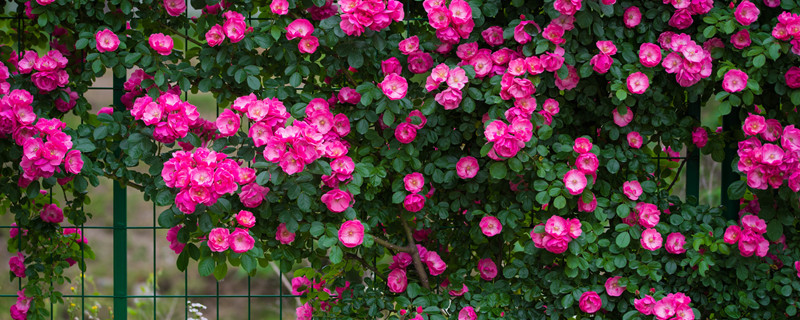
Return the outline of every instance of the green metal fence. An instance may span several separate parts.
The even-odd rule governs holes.
[[[287,277],[277,268],[264,270],[260,274],[272,272],[272,277],[241,277],[236,280],[236,274],[230,274],[221,282],[209,277],[200,277],[190,263],[186,273],[178,273],[174,263],[158,263],[164,259],[159,256],[159,244],[164,245],[166,229],[157,225],[158,209],[153,203],[147,214],[129,215],[128,191],[140,199],[140,194],[116,183],[94,190],[101,197],[112,189],[111,203],[112,221],[100,221],[97,225],[76,225],[91,243],[110,239],[111,246],[101,251],[102,244],[94,249],[98,261],[93,263],[82,257],[88,263],[86,274],[73,267],[77,281],[66,285],[65,306],[50,304],[52,319],[158,319],[177,318],[190,319],[197,315],[194,310],[201,309],[205,317],[211,319],[274,318],[283,319],[294,318],[297,296],[291,295],[286,287]],[[678,160],[682,162],[677,177],[684,168],[686,196],[698,197],[700,193],[700,155],[695,150],[682,157],[655,156],[659,169],[662,161]],[[705,179],[722,179],[721,204],[726,206],[726,219],[737,219],[738,203],[727,198],[727,186],[741,178],[731,169],[736,153],[735,144],[728,145],[720,176],[710,176]],[[21,280],[12,284],[4,282],[0,286],[0,314],[5,315],[22,285]],[[125,109],[120,100],[123,93],[124,78],[114,78],[112,86],[97,86],[89,89],[106,93],[112,92],[115,109]],[[0,17],[5,20],[12,19],[17,26],[16,52],[21,52],[26,48],[22,34],[29,22],[18,8],[15,16]],[[150,246],[152,254],[145,256],[132,252],[132,242],[143,243],[142,232],[151,232]],[[152,259],[152,266],[145,284],[137,287],[134,281],[141,280],[141,271],[130,267]],[[726,130],[736,130],[740,125],[736,113],[723,118],[723,125]],[[689,115],[700,121],[701,101],[695,101],[688,104]],[[7,231],[16,227],[10,226],[11,215],[0,216],[0,229]],[[96,221],[109,214],[105,212],[94,212]],[[171,251],[162,249],[161,255],[176,258]],[[249,25],[264,20],[248,16]],[[92,275],[102,271],[103,277],[95,281]],[[211,284],[205,289],[196,289],[200,283]],[[407,18],[406,22],[425,20],[421,18]],[[108,283],[109,265],[113,275]],[[184,288],[164,288],[178,284]],[[406,8],[410,8],[411,0],[406,2]],[[144,289],[139,292],[133,292],[135,288]],[[234,288],[225,288],[232,282]],[[189,99],[188,94],[184,92],[184,99]],[[206,308],[192,304],[198,302]],[[102,292],[110,287],[112,292]],[[1,239],[9,232],[3,232]],[[183,46],[188,47],[186,39]],[[162,272],[172,274],[164,276]]]

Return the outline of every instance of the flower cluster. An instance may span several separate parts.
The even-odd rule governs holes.
[[[426,199],[423,195],[419,194],[423,189],[425,182],[424,178],[421,173],[415,172],[405,176],[403,180],[406,191],[411,192],[405,198],[403,202],[403,207],[410,212],[419,212],[424,206]]]
[[[652,296],[648,295],[641,299],[634,299],[634,306],[639,312],[645,315],[655,315],[658,320],[676,319],[685,320],[694,320],[695,318],[694,313],[690,305],[692,299],[679,291],[678,293],[670,293],[665,297],[657,301]]]
[[[437,276],[443,273],[447,269],[447,264],[443,261],[438,253],[434,251],[430,251],[421,245],[417,244],[417,250],[419,254],[422,263],[426,265],[428,268],[430,275]]]
[[[344,287],[335,287],[334,290],[337,294],[333,294],[329,288],[325,287],[327,281],[323,280],[318,282],[314,279],[313,283],[305,276],[300,277],[296,277],[291,280],[292,289],[292,294],[297,296],[304,295],[312,289],[318,292],[325,292],[332,298],[326,301],[319,301],[321,310],[325,311],[330,310],[331,306],[339,302],[345,292],[346,291],[350,290],[350,282],[346,281]],[[296,309],[297,319],[300,320],[312,320],[313,316],[314,306],[313,308],[314,301],[309,301]]]
[[[778,17],[778,22],[772,30],[772,36],[776,39],[783,41],[789,41],[792,46],[791,50],[795,55],[800,55],[800,27],[797,26],[800,24],[800,14],[792,13],[784,10]]]
[[[622,222],[632,226],[637,225],[637,224],[645,228],[654,228],[660,221],[661,212],[655,204],[652,204],[643,202],[639,202],[634,208],[633,213],[624,218]]]
[[[558,254],[562,253],[566,251],[570,242],[574,239],[576,239],[582,234],[581,223],[578,219],[574,218],[568,220],[556,215],[552,215],[545,224],[538,224],[537,226],[544,226],[544,233],[539,233],[535,232],[535,228],[531,231],[530,235],[534,243],[537,248],[543,248],[553,253]]]
[[[4,95],[9,93],[10,89],[10,83],[6,81],[11,75],[7,66],[1,61],[0,62],[0,94]]]
[[[433,65],[433,59],[430,54],[422,51],[419,47],[419,40],[417,36],[413,36],[399,42],[399,49],[401,53],[408,56],[407,61],[409,71],[416,74],[426,73]],[[382,62],[382,68],[385,74],[396,73],[401,75],[402,68],[397,58],[392,57]]]
[[[442,43],[437,51],[441,53],[450,51],[454,45],[460,41],[460,38],[467,39],[475,26],[472,16],[472,9],[466,1],[460,0],[452,0],[447,8],[444,0],[427,0],[423,2],[423,6],[427,14],[429,25],[437,30],[435,35]]]
[[[30,304],[34,297],[26,297],[24,289],[17,292],[18,297],[16,303],[10,307],[10,315],[13,320],[23,320],[27,319],[27,314],[30,308]]]
[[[786,179],[789,187],[793,192],[800,192],[800,130],[793,125],[783,126],[775,119],[766,120],[762,115],[750,114],[743,123],[743,132],[751,138],[739,142],[737,152],[739,156],[738,169],[747,175],[747,183],[751,188],[765,190],[769,188],[778,189]],[[761,139],[768,141],[763,144]]]
[[[510,124],[506,124],[504,121],[497,119],[490,122],[484,129],[484,135],[489,143],[494,143],[488,154],[489,157],[495,160],[514,157],[525,145],[532,138],[533,132],[533,126],[530,120],[530,114],[524,112],[522,108],[513,107],[506,112],[507,118],[511,117]],[[513,111],[520,111],[518,115]]]
[[[226,19],[221,27],[218,23],[211,27],[205,35],[208,45],[212,47],[219,45],[224,41],[226,37],[230,39],[231,43],[236,43],[242,40],[247,32],[252,31],[252,27],[248,29],[243,15],[234,11],[226,11],[222,16]]]
[[[690,35],[686,34],[676,34],[672,32],[664,32],[659,37],[659,43],[662,48],[673,50],[662,60],[662,65],[669,74],[675,74],[677,83],[683,87],[688,87],[693,85],[702,79],[710,76],[712,69],[712,59],[709,51],[698,45],[692,40]]]
[[[167,187],[180,189],[176,196],[175,202],[179,210],[188,215],[195,211],[196,205],[200,204],[211,206],[223,195],[236,193],[242,185],[239,197],[244,207],[253,208],[261,204],[269,189],[255,184],[255,170],[251,168],[243,168],[235,161],[227,158],[226,154],[217,152],[204,148],[197,148],[192,152],[178,151],[174,152],[171,159],[164,163],[161,175]]]
[[[692,1],[688,0],[663,0],[663,4],[672,4],[676,10],[668,22],[669,25],[678,29],[685,29],[692,25],[694,15],[703,15],[709,12],[714,6],[713,0],[696,0]]]
[[[451,69],[445,64],[440,64],[435,67],[427,78],[425,87],[429,92],[438,88],[441,83],[446,82],[448,87],[435,95],[435,101],[444,107],[445,110],[450,110],[458,108],[463,98],[463,94],[462,90],[469,81],[465,71],[459,67],[455,67]]]
[[[617,53],[617,49],[612,41],[597,41],[596,46],[601,51],[590,59],[590,63],[595,71],[601,74],[607,73],[613,63],[611,56]]]
[[[388,267],[391,271],[389,274],[387,283],[391,292],[400,293],[404,292],[406,290],[408,283],[406,268],[412,263],[412,257],[409,253],[401,252],[393,256],[393,263]]]
[[[236,227],[232,233],[226,228],[213,228],[208,236],[207,244],[211,251],[216,252],[223,252],[229,249],[236,253],[243,253],[251,250],[254,246],[255,242],[254,238],[250,235],[249,230]]]
[[[758,257],[765,257],[769,250],[769,242],[762,236],[766,231],[766,222],[754,215],[746,215],[741,218],[740,225],[732,225],[727,228],[724,234],[724,241],[729,244],[737,244],[741,255],[747,257],[751,256],[755,253]]]
[[[287,40],[292,40],[296,38],[300,38],[298,45],[298,50],[303,53],[314,53],[319,45],[319,41],[318,38],[312,35],[315,29],[311,22],[305,19],[296,19],[289,24],[286,28],[286,36]]]
[[[144,124],[149,126],[154,125],[153,137],[155,140],[166,144],[173,143],[176,139],[186,137],[190,129],[203,125],[205,122],[200,120],[200,116],[195,106],[188,102],[182,101],[179,95],[171,92],[162,93],[155,101],[147,95],[137,98],[134,102],[130,111],[131,115],[137,120],[142,120]]]
[[[339,25],[344,33],[351,36],[359,36],[368,28],[374,31],[379,31],[389,26],[393,21],[398,22],[404,20],[404,14],[403,5],[400,1],[392,0],[386,2],[379,0],[346,0],[338,2],[341,13],[341,21]]]
[[[413,142],[417,135],[417,131],[423,128],[427,122],[427,118],[423,115],[421,111],[417,110],[412,110],[409,114],[405,121],[399,124],[395,129],[395,136],[398,141],[404,144]]]
[[[24,74],[33,73],[30,78],[34,84],[41,92],[46,93],[54,90],[60,87],[65,87],[69,82],[69,75],[65,69],[69,61],[59,50],[50,50],[47,54],[40,57],[36,51],[26,51],[22,57],[17,63],[17,69],[19,73]]]
[[[64,165],[63,169],[70,174],[77,174],[81,172],[84,163],[79,150],[69,150],[73,148],[72,137],[62,131],[67,126],[62,120],[38,118],[32,109],[33,97],[28,91],[17,89],[0,98],[0,137],[12,136],[17,145],[23,147],[23,154],[20,163],[23,173],[19,179],[19,186],[24,188],[31,182],[40,178],[49,178],[56,172],[61,172],[61,165]],[[70,178],[58,181],[65,184]]]

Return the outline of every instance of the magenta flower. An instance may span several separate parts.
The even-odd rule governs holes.
[[[757,20],[760,13],[760,11],[753,3],[748,0],[745,0],[738,5],[734,13],[734,16],[737,22],[744,26],[748,26]]]
[[[270,189],[266,187],[261,186],[255,183],[251,183],[242,187],[241,191],[239,194],[239,198],[243,205],[248,208],[254,208],[259,206],[268,193]]]
[[[582,294],[579,300],[579,307],[583,312],[590,313],[594,313],[598,311],[602,306],[602,301],[598,294],[594,291],[587,291]]]
[[[408,89],[408,84],[405,78],[399,75],[395,74],[387,74],[384,79],[379,85],[385,95],[391,100],[397,100],[401,99],[405,97]]]
[[[445,110],[450,110],[458,108],[462,99],[463,93],[458,89],[448,87],[448,88],[439,93],[435,95],[435,101],[444,107]]]
[[[288,8],[289,4],[287,0],[273,0],[270,5],[271,12],[274,14],[280,15],[284,15],[288,14]]]
[[[743,124],[743,129],[744,133],[750,136],[755,136],[764,131],[766,127],[766,121],[764,117],[756,114],[749,113],[748,117],[745,120]]]
[[[661,62],[662,56],[661,48],[657,44],[649,43],[642,43],[639,50],[639,59],[641,64],[645,67],[651,68],[657,66]]]
[[[352,201],[352,197],[349,191],[343,191],[338,189],[334,189],[327,192],[321,197],[321,201],[326,204],[327,208],[331,211],[336,212],[342,212],[346,210],[351,205]]]
[[[619,285],[619,280],[623,277],[619,276],[616,276],[608,278],[605,284],[606,293],[610,296],[616,297],[621,296],[624,291],[625,291],[626,287],[622,286]]]
[[[575,195],[581,194],[587,185],[587,180],[584,173],[579,170],[573,169],[566,173],[563,179],[565,186],[570,194]]]
[[[692,139],[694,144],[699,148],[704,148],[708,141],[708,134],[706,130],[702,127],[696,127],[692,133]]]
[[[207,243],[211,251],[216,252],[223,252],[228,249],[230,245],[228,241],[228,237],[230,236],[229,230],[224,228],[213,228],[208,237]]]
[[[458,176],[462,179],[468,179],[472,178],[476,176],[478,171],[479,171],[479,167],[477,159],[471,156],[467,156],[461,158],[456,165],[456,171]]]
[[[164,0],[163,3],[165,9],[167,13],[171,16],[178,16],[185,11],[186,7],[186,3],[185,0]]]
[[[398,125],[395,130],[395,136],[398,141],[404,144],[412,143],[416,137],[417,129],[411,123],[405,122]]]
[[[25,271],[26,269],[24,262],[24,257],[21,252],[17,252],[17,255],[10,258],[8,262],[9,266],[9,270],[18,278],[22,278],[26,277]]]
[[[475,320],[477,319],[477,315],[472,306],[466,306],[460,310],[458,316],[457,320]]]
[[[498,275],[498,270],[496,265],[490,258],[481,259],[478,263],[478,270],[481,278],[486,281],[491,281]]]
[[[629,199],[634,201],[638,200],[641,195],[643,191],[640,183],[639,182],[634,180],[635,181],[627,181],[623,183],[623,192]]]
[[[120,43],[118,36],[108,29],[104,29],[97,32],[95,36],[96,40],[96,45],[98,52],[111,52],[115,51],[118,47]]]
[[[177,238],[178,232],[183,226],[178,224],[177,226],[170,228],[167,233],[166,240],[170,243],[169,248],[175,252],[175,254],[180,254],[184,248],[186,244],[180,242]]]
[[[747,29],[744,29],[732,35],[730,40],[733,46],[738,49],[743,49],[747,47],[751,44],[751,40],[749,32]]]
[[[634,131],[629,133],[628,134],[626,138],[627,138],[628,143],[631,148],[637,149],[641,148],[641,147],[643,143],[643,138],[638,132]]]
[[[405,189],[409,192],[415,193],[419,193],[422,189],[425,183],[424,178],[420,172],[415,172],[405,176],[403,180],[404,182]]]
[[[641,235],[640,242],[643,248],[648,250],[653,251],[660,249],[662,245],[663,240],[661,235],[656,229],[652,228],[648,228],[643,231]]]
[[[650,84],[649,79],[644,73],[640,72],[636,72],[628,76],[627,81],[627,87],[630,92],[636,94],[642,94],[648,89]]]
[[[40,212],[40,217],[44,222],[53,223],[57,224],[62,222],[64,219],[63,210],[55,204],[48,204],[43,206],[43,208]]]
[[[592,200],[588,203],[584,202],[582,197],[579,199],[577,204],[579,213],[580,212],[594,212],[597,206],[597,201],[596,197],[592,192]]]
[[[281,223],[278,227],[276,233],[276,240],[277,240],[282,244],[291,244],[295,239],[295,233],[289,232],[287,228],[285,223]]]
[[[83,168],[84,162],[81,156],[81,152],[78,150],[70,150],[66,155],[64,159],[65,168],[68,173],[75,174],[79,174]]]
[[[615,124],[619,126],[620,127],[624,127],[628,125],[632,120],[634,116],[633,112],[632,112],[631,108],[626,106],[626,111],[624,115],[619,113],[615,107],[612,111],[612,113]]]
[[[415,52],[419,50],[419,39],[416,35],[409,38],[403,40],[399,42],[399,49],[402,54],[407,55],[408,55]]]
[[[240,210],[236,217],[235,217],[238,224],[246,228],[252,228],[255,224],[256,223],[256,219],[252,212],[245,210]]]
[[[639,25],[641,21],[642,17],[641,11],[638,7],[634,6],[626,9],[623,14],[623,22],[627,28],[633,28]]]
[[[228,236],[228,243],[231,250],[237,253],[242,253],[246,252],[250,250],[254,247],[255,240],[249,233],[246,229],[236,228],[235,231]]]
[[[344,246],[349,248],[353,248],[362,244],[363,243],[364,233],[365,228],[362,223],[358,220],[351,220],[343,223],[338,232],[339,239]]]
[[[686,250],[684,247],[686,244],[685,236],[677,232],[673,232],[675,233],[671,233],[667,236],[665,248],[667,252],[674,254],[680,254],[686,252]]]
[[[784,76],[787,87],[795,89],[800,88],[800,68],[795,66],[791,66],[785,74]]]
[[[407,275],[405,269],[393,269],[389,274],[387,278],[387,283],[391,292],[398,293],[402,293],[406,290],[408,283]]]
[[[637,310],[644,315],[653,315],[653,307],[656,302],[653,297],[649,295],[645,295],[645,297],[641,299],[634,299],[634,305]]]
[[[173,48],[173,41],[171,37],[160,33],[151,34],[149,38],[149,44],[152,49],[158,53],[162,55],[169,55]]]
[[[304,36],[306,37],[302,37],[298,44],[298,50],[303,53],[308,53],[310,54],[315,52],[319,45],[319,41],[317,37],[313,36]]]
[[[735,92],[739,92],[743,90],[747,86],[748,76],[745,72],[737,69],[730,69],[724,76],[722,84],[724,90],[731,93]]]
[[[215,124],[221,135],[221,137],[227,137],[235,135],[238,131],[240,127],[241,116],[235,113],[230,109],[226,109],[222,112],[221,112],[215,123]]]
[[[285,28],[287,32],[286,36],[287,40],[292,40],[292,39],[305,37],[310,35],[314,32],[315,28],[308,20],[304,19],[297,19],[293,21]]]
[[[216,24],[205,34],[206,40],[209,46],[213,47],[219,45],[224,41],[226,37],[223,31],[223,27],[218,24]]]
[[[406,196],[404,200],[403,205],[405,209],[411,212],[417,212],[421,210],[424,206],[426,200],[424,196],[414,193]]]
[[[428,267],[429,271],[432,276],[436,276],[442,274],[446,270],[447,266],[445,262],[441,258],[437,252],[433,251],[428,251],[424,256],[424,261]],[[422,253],[419,254],[422,256]]]
[[[502,230],[502,225],[499,220],[495,217],[491,216],[484,216],[480,221],[479,225],[482,231],[487,237],[491,237],[499,234]]]

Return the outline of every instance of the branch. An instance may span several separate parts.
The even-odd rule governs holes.
[[[118,182],[124,185],[126,185],[134,188],[144,193],[145,187],[143,186],[135,183],[131,181],[123,181],[122,179],[107,173],[104,173],[104,176],[110,179]]]
[[[356,89],[358,86],[356,82],[350,73],[350,71],[345,69],[343,73],[349,82],[349,83],[353,85],[354,88],[352,89]]]
[[[430,286],[428,281],[427,274],[423,266],[413,237],[413,233],[405,220],[401,216],[400,220],[404,229],[406,233],[409,244],[409,248],[411,251],[412,257],[414,261],[415,268],[420,278],[423,287],[430,290]]]
[[[686,162],[686,159],[683,159],[676,173],[676,176],[666,190],[669,193],[672,188],[676,182],[679,178],[679,176]],[[687,154],[687,159],[689,155],[690,154]]]
[[[161,26],[173,33],[184,38],[189,41],[203,48],[204,44],[178,31],[171,27],[170,27],[163,23],[160,23]]]
[[[375,243],[387,248],[402,252],[413,253],[410,247],[402,247],[391,243],[386,240],[373,236]]]
[[[373,273],[374,274],[384,280],[386,280],[377,270],[377,269],[362,258],[354,254],[347,252],[349,253],[345,253],[345,257],[349,258],[350,259],[355,260],[359,262],[365,267],[372,271]]]

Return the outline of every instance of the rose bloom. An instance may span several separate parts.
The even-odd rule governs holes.
[[[692,133],[692,139],[694,144],[699,148],[704,148],[708,141],[708,134],[706,130],[705,129],[701,127],[697,127]]]
[[[785,74],[784,76],[787,87],[795,89],[800,88],[800,67],[795,66],[791,66]]]
[[[636,94],[641,94],[645,92],[648,88],[650,83],[649,82],[649,78],[644,73],[640,72],[636,72],[628,76],[627,81],[627,87],[630,92]]]
[[[412,143],[416,137],[417,129],[410,123],[405,122],[398,125],[395,130],[395,136],[398,141],[404,144]]]
[[[477,315],[473,307],[469,306],[467,306],[463,308],[459,312],[457,320],[475,320],[477,319]]]
[[[173,41],[171,37],[160,33],[151,34],[149,38],[149,44],[152,49],[158,53],[162,55],[169,55],[173,48]]]
[[[63,212],[61,208],[60,208],[55,204],[48,204],[43,206],[43,208],[40,212],[40,217],[44,222],[53,223],[57,224],[62,222],[64,218]]]
[[[485,42],[490,46],[497,46],[502,44],[504,40],[503,37],[503,29],[498,26],[493,26],[488,28],[481,32],[481,35]]]
[[[345,247],[353,248],[362,244],[363,243],[364,233],[365,229],[362,223],[358,220],[351,220],[343,223],[338,232],[339,239]]]
[[[738,49],[743,49],[747,47],[751,44],[751,40],[749,32],[747,29],[743,29],[731,36],[731,40],[730,40],[734,47]]]
[[[115,51],[118,47],[120,43],[118,36],[108,29],[104,29],[97,32],[95,36],[96,40],[96,45],[98,52],[111,52]]]
[[[349,191],[343,191],[338,189],[334,189],[327,192],[321,197],[321,201],[326,204],[327,208],[331,211],[336,212],[342,212],[346,210],[350,205],[352,201],[352,197]]]
[[[654,67],[660,64],[662,57],[661,47],[656,44],[652,43],[642,43],[639,50],[639,57],[640,63],[644,66],[649,68]]]
[[[424,178],[421,173],[415,172],[405,176],[403,180],[405,188],[408,192],[416,193],[421,192],[425,182]]]
[[[680,254],[686,252],[686,250],[684,247],[686,243],[685,236],[677,232],[673,232],[675,233],[671,233],[667,236],[665,248],[667,252],[674,254]]]
[[[478,171],[479,171],[479,167],[477,159],[471,156],[467,156],[461,158],[456,165],[456,171],[458,176],[462,179],[468,179],[472,178],[476,176]]]
[[[410,194],[406,196],[403,203],[403,207],[407,210],[411,212],[417,212],[421,210],[424,206],[426,200],[424,196],[414,193],[415,194]]]
[[[739,92],[743,90],[747,86],[748,76],[745,72],[737,69],[730,69],[724,76],[722,84],[724,90],[731,93],[735,92]]]
[[[653,251],[660,249],[662,245],[663,240],[661,235],[656,229],[652,228],[646,228],[642,233],[641,237],[640,242],[643,248],[648,250]]]
[[[745,120],[743,124],[743,130],[746,135],[752,136],[757,135],[765,130],[766,126],[766,119],[762,116],[749,113],[748,117]]]
[[[573,146],[573,150],[577,153],[579,154],[583,154],[591,151],[591,150],[593,146],[592,142],[587,138],[583,137],[578,137],[580,138],[576,138]]]
[[[639,182],[634,180],[635,181],[627,181],[623,183],[623,193],[631,200],[636,201],[641,195],[643,191],[640,183]]]
[[[482,279],[486,281],[491,281],[497,276],[498,272],[496,264],[489,258],[481,259],[478,263],[478,270]]]
[[[395,74],[387,74],[384,79],[379,85],[385,95],[391,100],[397,100],[401,99],[405,97],[408,89],[408,84],[405,78],[399,75]]]
[[[208,237],[207,243],[211,251],[216,252],[222,252],[228,249],[230,245],[228,241],[228,238],[230,234],[228,229],[222,228],[214,228],[210,233]]]
[[[618,282],[621,277],[622,276],[617,276],[613,277],[609,277],[605,283],[605,288],[608,295],[616,297],[621,296],[624,291],[625,291],[626,287],[620,286],[619,286]]]
[[[600,310],[602,306],[602,301],[598,294],[594,291],[587,291],[582,294],[579,300],[579,306],[582,311],[588,313],[594,313]]]
[[[308,20],[304,19],[297,19],[293,21],[285,28],[287,32],[286,35],[287,40],[292,40],[292,39],[305,37],[310,35],[315,31],[314,27]]]
[[[634,131],[629,133],[628,132],[627,139],[628,143],[631,148],[640,149],[643,143],[643,138],[638,132]]]
[[[502,225],[499,220],[495,217],[491,216],[484,216],[480,221],[479,225],[482,231],[487,237],[491,237],[499,234],[502,230]]]
[[[577,203],[579,213],[580,212],[594,212],[597,206],[597,201],[596,197],[592,192],[592,200],[588,203],[583,202],[583,197],[580,198]]]
[[[205,34],[206,40],[209,46],[213,47],[221,44],[225,39],[225,35],[222,28],[219,24],[216,24]]]
[[[416,35],[411,37],[403,40],[399,42],[399,49],[403,55],[408,55],[419,50],[419,39]]]
[[[458,108],[462,99],[463,93],[458,89],[448,87],[448,88],[435,95],[435,101],[444,107],[445,110],[452,110]]]
[[[255,224],[256,220],[255,217],[252,212],[245,210],[240,210],[238,214],[237,214],[235,218],[236,218],[238,224],[246,228],[252,228]]]
[[[295,233],[289,232],[287,228],[285,223],[281,223],[278,227],[276,233],[276,240],[277,240],[283,244],[290,244],[294,241],[296,236]]]
[[[734,16],[737,22],[744,26],[748,26],[757,20],[760,13],[760,11],[753,3],[748,0],[739,3],[739,4],[734,13]]]
[[[645,295],[645,298],[639,299],[635,299],[634,301],[634,305],[637,310],[641,313],[645,315],[649,315],[653,314],[653,307],[656,302],[654,298],[653,297],[649,295]]]
[[[255,240],[249,233],[246,229],[236,228],[235,231],[228,236],[228,243],[231,250],[237,253],[242,253],[246,252],[250,250],[254,247]]]
[[[270,5],[271,12],[278,15],[284,15],[288,14],[288,8],[289,4],[287,0],[273,0],[271,4]]]
[[[618,108],[613,108],[612,112],[614,123],[620,127],[624,127],[628,125],[632,120],[634,116],[634,115],[630,107],[626,106],[626,113],[623,115],[618,112]]]
[[[578,170],[574,169],[567,172],[564,177],[563,181],[566,187],[570,194],[575,195],[581,194],[587,185],[587,180],[584,173]]]
[[[437,252],[432,251],[428,251],[425,255],[424,261],[428,267],[429,271],[432,276],[436,276],[442,274],[446,270],[447,266],[445,262],[441,258]]]
[[[171,16],[178,16],[185,11],[186,7],[186,3],[185,0],[164,0],[163,3],[165,9],[167,13]]]
[[[623,15],[624,23],[627,28],[633,28],[639,25],[642,17],[641,12],[639,8],[635,6],[626,9]]]
[[[552,215],[547,221],[545,225],[545,232],[549,235],[553,237],[561,237],[567,235],[569,229],[568,225],[568,221],[561,217],[556,215]]]
[[[405,269],[393,269],[389,274],[387,278],[387,283],[391,292],[397,293],[401,293],[405,291],[407,287],[408,283],[407,275]]]
[[[236,114],[230,109],[225,109],[218,117],[215,124],[220,133],[220,137],[227,137],[235,135],[238,131],[240,127],[240,115]]]
[[[433,61],[432,56],[428,53],[417,51],[410,54],[409,55],[407,60],[408,68],[412,73],[419,74],[428,72],[433,66]]]
[[[80,150],[73,150],[75,149],[69,151],[64,158],[65,170],[69,173],[78,175],[81,172],[84,162],[82,159]]]

